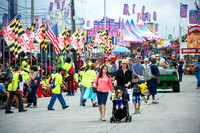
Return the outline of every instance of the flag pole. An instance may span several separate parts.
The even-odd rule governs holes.
[[[3,68],[5,68],[5,41],[3,39]]]
[[[8,48],[9,52],[9,67],[11,67],[11,63],[10,54],[10,50]]]
[[[47,74],[47,51],[46,54],[46,64],[45,62],[46,66],[46,76]]]
[[[36,53],[36,59],[37,57],[36,62],[37,67],[38,65],[38,53]]]
[[[57,70],[58,68],[58,53],[57,55]]]
[[[31,58],[31,67],[32,65],[32,52],[30,50]]]
[[[16,56],[15,58],[15,68],[16,66]]]
[[[43,61],[42,57],[43,51],[40,45],[40,49],[41,59],[41,79],[43,76],[43,71],[42,73],[43,67]]]
[[[51,53],[50,44],[49,46],[49,71],[51,75]]]

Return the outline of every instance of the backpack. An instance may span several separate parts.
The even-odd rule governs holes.
[[[56,76],[52,81],[51,85],[50,86],[53,90],[56,86],[55,85]]]
[[[146,68],[146,65],[144,63],[143,68],[144,66],[144,71],[143,76],[145,81],[152,80],[150,79],[154,78],[154,75],[152,73],[150,64],[149,66],[148,64]]]
[[[194,66],[194,72],[199,72],[199,64],[198,64]]]
[[[73,63],[68,71],[69,76],[70,75],[74,75],[75,71],[74,72]]]

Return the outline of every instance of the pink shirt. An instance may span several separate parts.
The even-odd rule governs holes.
[[[99,74],[98,74],[95,79],[94,82],[97,86],[97,79],[98,81],[97,91],[102,92],[109,92],[109,89],[112,90],[113,86],[112,87],[111,76],[110,78],[106,75],[104,76],[103,74],[102,78],[100,78],[98,79]]]

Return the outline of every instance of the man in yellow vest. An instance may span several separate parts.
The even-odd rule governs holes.
[[[26,56],[25,55],[24,60],[22,63],[22,66],[27,73],[30,73],[30,65],[28,63],[28,57]]]
[[[52,108],[54,107],[53,106],[57,98],[58,98],[61,104],[63,109],[70,107],[68,106],[70,105],[66,105],[66,103],[61,92],[61,87],[60,87],[62,83],[63,79],[61,74],[62,68],[63,67],[59,67],[58,69],[58,73],[57,73],[53,75],[52,76],[52,82],[56,82],[54,83],[55,87],[56,88],[52,88],[52,96],[50,102],[48,106],[48,110],[56,110]],[[55,81],[54,79],[55,77]]]
[[[19,75],[20,71],[19,67],[16,67],[15,70],[15,72],[13,76],[12,82],[8,85],[9,97],[8,101],[6,105],[5,113],[7,114],[8,113],[13,113],[13,111],[11,111],[11,107],[14,95],[17,95],[19,102],[19,112],[24,112],[28,110],[24,109],[23,105],[22,96],[20,92],[19,91],[19,85],[18,85],[20,81],[19,80]]]

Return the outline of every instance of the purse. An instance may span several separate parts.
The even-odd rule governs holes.
[[[30,83],[31,87],[39,87],[40,85],[40,79],[41,78],[37,77],[33,80],[31,78],[31,85]]]
[[[97,83],[96,87],[92,87],[93,91],[93,93],[96,93],[97,91],[98,81],[99,77],[98,76]]]

